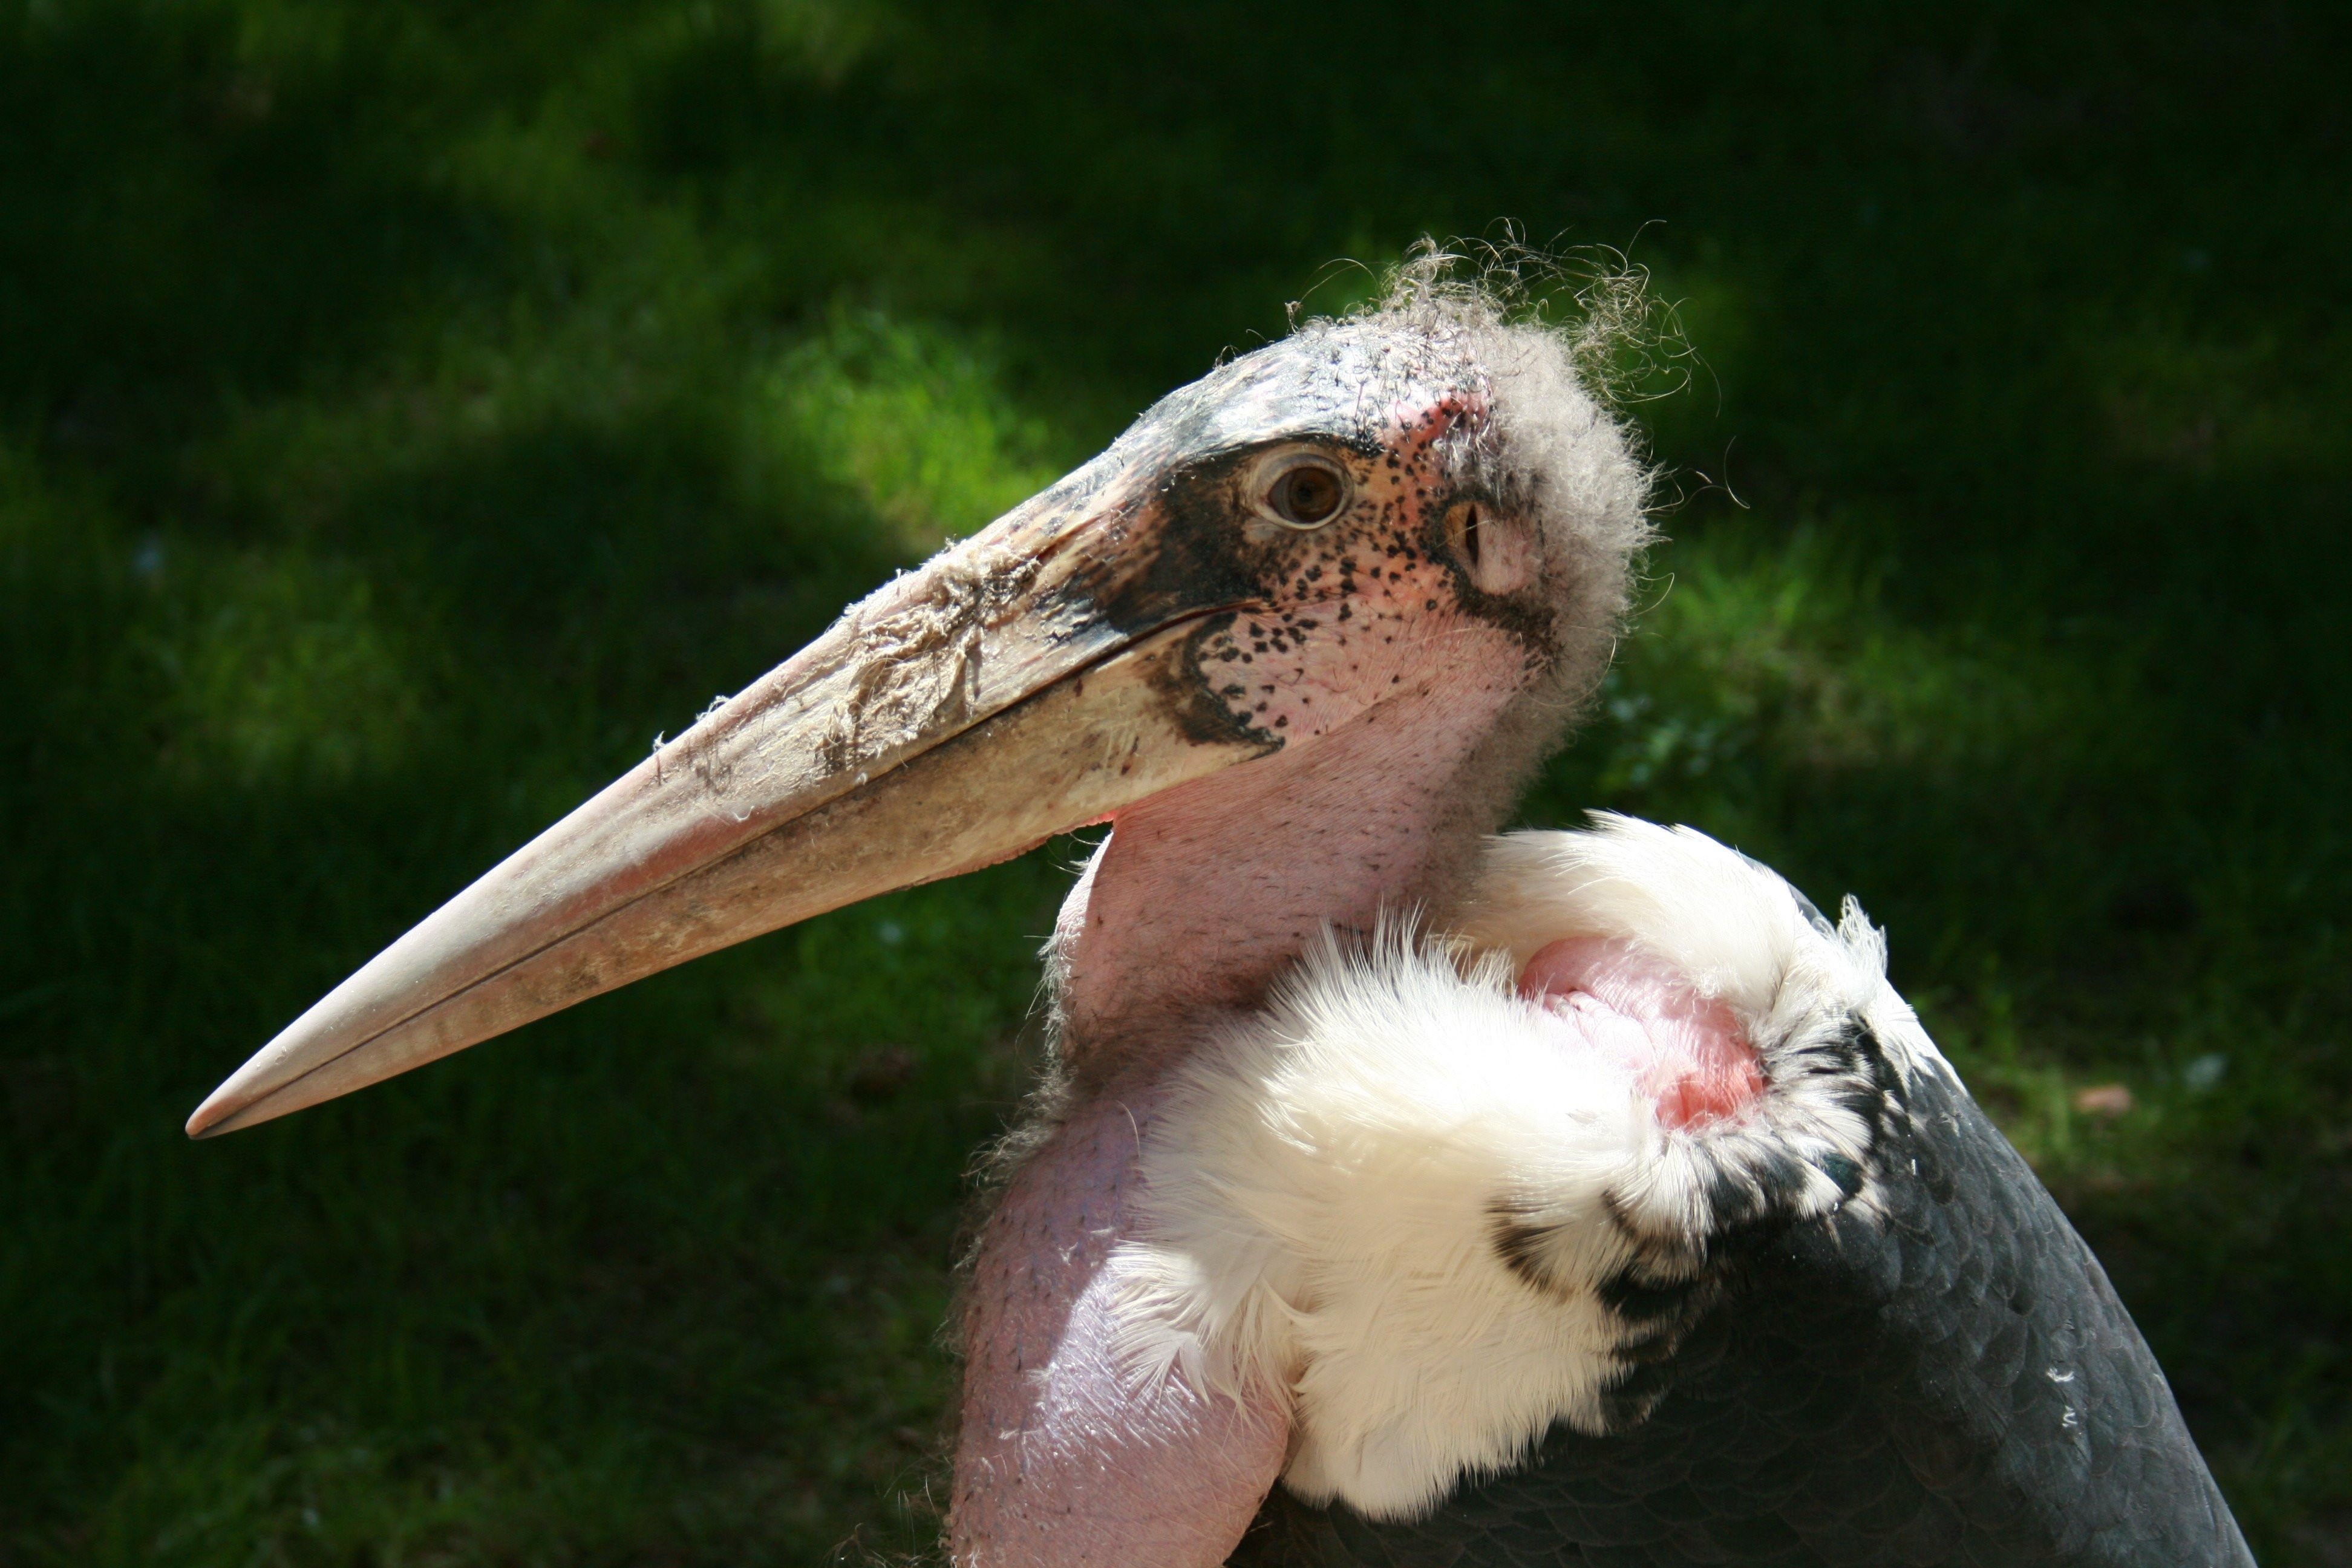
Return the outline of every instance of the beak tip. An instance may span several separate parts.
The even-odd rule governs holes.
[[[189,1140],[203,1141],[233,1130],[243,1124],[237,1113],[244,1109],[243,1097],[232,1097],[226,1092],[231,1085],[224,1084],[206,1098],[187,1118],[184,1130]]]

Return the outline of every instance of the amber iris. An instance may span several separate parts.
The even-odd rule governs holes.
[[[1308,463],[1289,468],[1276,481],[1268,495],[1268,504],[1284,521],[1299,526],[1316,526],[1328,521],[1339,510],[1345,492],[1340,476],[1321,465]]]

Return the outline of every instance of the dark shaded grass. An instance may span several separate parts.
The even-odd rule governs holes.
[[[964,1163],[1016,1096],[1034,949],[1066,879],[1050,856],[841,913],[583,1007],[491,1048],[258,1133],[191,1148],[176,1125],[213,1080],[405,924],[900,564],[1091,451],[1149,398],[1308,306],[1342,307],[1412,238],[1517,217],[1537,237],[1633,247],[1703,355],[1686,391],[1642,408],[1683,490],[1643,619],[1591,727],[1530,799],[1529,821],[1606,805],[1699,824],[1779,864],[1824,901],[1851,888],[1892,931],[1898,979],[2099,1247],[2160,1352],[2268,1563],[2343,1563],[2352,1496],[2347,1365],[2346,716],[2344,24],[2322,9],[1596,7],[1265,14],[1253,7],[538,4],[482,7],[216,1],[14,7],[0,32],[0,1562],[739,1562],[916,1542],[947,1373],[934,1342]],[[2078,1112],[2076,1090],[2118,1081],[2136,1094],[2126,1116]]]

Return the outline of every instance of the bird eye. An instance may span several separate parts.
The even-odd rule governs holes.
[[[1340,509],[1347,496],[1347,478],[1336,468],[1319,461],[1307,460],[1286,467],[1273,481],[1265,494],[1264,508],[1275,520],[1293,528],[1312,529],[1329,521]]]

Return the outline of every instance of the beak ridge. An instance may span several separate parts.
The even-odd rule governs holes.
[[[1209,605],[1139,636],[1110,625],[1072,577],[1087,569],[1088,522],[1054,517],[1051,492],[853,608],[821,638],[646,760],[449,901],[322,998],[215,1090],[188,1120],[191,1137],[240,1129],[358,1089],[695,956],[890,889],[979,868],[1157,791],[1278,748],[1265,735],[1202,722],[1188,650]]]

